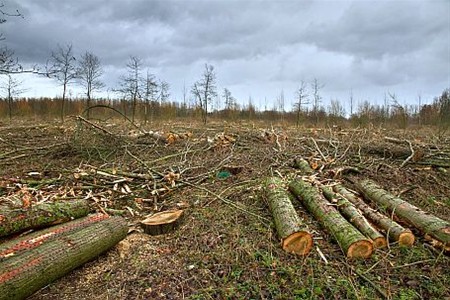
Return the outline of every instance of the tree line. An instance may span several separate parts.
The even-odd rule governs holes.
[[[199,115],[203,123],[207,123],[208,117],[260,119],[285,120],[293,122],[298,126],[303,123],[317,124],[322,123],[341,123],[347,120],[356,125],[377,124],[394,124],[403,128],[410,124],[427,125],[439,124],[449,126],[450,119],[449,89],[444,90],[441,95],[435,98],[432,104],[421,105],[419,96],[419,105],[400,105],[395,94],[388,94],[385,98],[384,105],[374,105],[364,100],[355,108],[353,93],[350,94],[350,114],[347,113],[341,101],[333,98],[327,108],[322,105],[322,97],[320,92],[324,85],[316,77],[312,82],[300,81],[291,111],[285,111],[286,102],[283,90],[275,100],[272,108],[267,108],[267,103],[262,111],[256,108],[251,97],[246,105],[236,99],[228,88],[224,88],[220,96],[218,91],[216,71],[213,65],[206,63],[203,72],[190,88],[190,98],[184,88],[182,105],[170,102],[170,85],[145,68],[143,60],[136,56],[130,56],[126,64],[126,72],[120,76],[118,85],[110,90],[117,94],[119,100],[113,102],[95,98],[95,94],[102,91],[105,87],[102,77],[104,73],[100,58],[90,51],[86,51],[77,58],[71,43],[63,46],[59,45],[52,51],[45,66],[35,66],[25,70],[12,50],[4,46],[0,48],[0,73],[4,79],[0,86],[4,101],[0,105],[0,115],[6,114],[11,121],[14,109],[19,110],[17,114],[22,115],[31,108],[36,111],[39,105],[48,106],[55,110],[54,104],[59,103],[59,116],[62,122],[66,114],[78,109],[77,113],[85,113],[87,118],[91,118],[91,107],[110,105],[121,111],[134,122],[138,114],[137,107],[144,108],[138,113],[145,123],[156,118],[162,111],[169,112],[173,116],[190,116]],[[62,98],[36,102],[38,99],[22,99],[18,98],[26,91],[16,74],[31,73],[41,76],[45,76],[58,82],[62,88]],[[73,99],[68,103],[68,87],[76,84],[83,89],[85,99]],[[5,11],[4,4],[0,4],[0,24],[7,22],[8,17],[23,17],[19,11],[10,12]],[[6,39],[0,32],[0,41]],[[187,97],[193,101],[188,104]],[[69,112],[67,106],[71,106]],[[212,110],[214,103],[216,107]]]

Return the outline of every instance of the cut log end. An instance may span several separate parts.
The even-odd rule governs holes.
[[[386,238],[382,237],[378,237],[380,238],[376,238],[372,240],[373,242],[373,247],[376,248],[380,249],[383,248],[387,247],[387,242]]]
[[[361,240],[354,243],[348,248],[347,253],[347,257],[350,258],[368,258],[372,255],[373,249],[373,245],[371,241],[367,240]]]
[[[299,231],[301,232],[296,232],[290,235],[282,241],[282,247],[286,252],[302,256],[307,255],[311,251],[313,243],[312,235],[310,233],[303,231]]]
[[[415,238],[414,234],[411,232],[404,232],[400,234],[398,239],[399,245],[404,246],[411,246],[414,244]]]
[[[170,232],[174,230],[178,226],[183,215],[183,210],[171,210],[173,211],[168,211],[157,213],[141,221],[141,226],[144,230],[145,233],[152,235],[156,235],[165,234]]]

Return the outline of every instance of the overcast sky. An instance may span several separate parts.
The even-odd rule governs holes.
[[[125,67],[130,55],[140,57],[152,73],[170,83],[172,99],[182,100],[183,84],[189,90],[192,84],[200,78],[205,63],[212,64],[216,70],[219,95],[225,86],[243,103],[247,103],[249,96],[262,108],[272,108],[274,101],[283,89],[287,107],[295,99],[295,91],[302,79],[310,83],[316,77],[324,86],[321,91],[325,107],[330,99],[338,99],[347,104],[351,89],[356,100],[367,100],[381,105],[385,92],[395,93],[401,103],[417,103],[417,94],[421,94],[424,102],[428,102],[450,86],[450,0],[427,1],[423,0],[387,1],[311,1],[213,0],[207,1],[91,0],[4,0],[5,8],[20,11],[25,18],[10,18],[0,28],[6,38],[2,43],[13,49],[24,65],[44,64],[57,44],[72,43],[77,55],[89,50],[100,57],[105,71],[103,79],[109,89],[117,88],[120,75],[126,72]],[[24,86],[28,88],[27,96],[61,96],[62,90],[52,80],[35,76],[25,76]],[[74,96],[81,92],[74,87],[70,87]]]

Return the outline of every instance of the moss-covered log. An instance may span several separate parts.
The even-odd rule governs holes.
[[[318,190],[310,184],[302,180],[296,180],[289,183],[289,188],[294,195],[298,197],[298,198],[307,209],[335,239],[344,253],[350,258],[355,258],[359,257],[366,258],[370,257],[373,251],[373,245],[372,241],[368,239],[344,218],[322,195]]]
[[[444,246],[450,246],[450,223],[426,212],[402,199],[391,194],[382,188],[377,184],[371,180],[364,180],[357,183],[357,187],[365,197],[378,204],[392,213],[393,213],[401,219],[412,225],[421,231],[429,235],[444,244]]]
[[[112,247],[126,236],[128,229],[126,221],[120,217],[111,217],[107,215],[96,214],[36,232],[0,245],[0,299],[23,299],[74,269],[91,260]]]
[[[298,158],[300,159],[294,159],[294,167],[300,170],[306,175],[310,175],[314,173],[314,171],[306,160],[302,158]]]
[[[390,240],[398,243],[403,246],[410,246],[414,244],[415,238],[414,234],[410,230],[405,228],[390,218],[384,215],[373,209],[362,200],[356,196],[351,192],[341,185],[335,185],[333,188],[335,192],[339,194],[348,200],[356,206],[363,214],[367,218],[374,224],[379,228],[385,231]]]
[[[307,232],[294,208],[287,192],[283,187],[283,183],[282,180],[276,177],[269,177],[264,184],[264,188],[269,207],[274,219],[274,221],[278,236],[281,237],[282,247],[285,251],[299,255],[305,255],[310,252],[313,243],[311,234]]]
[[[387,242],[385,237],[375,228],[371,225],[368,221],[352,203],[340,195],[333,192],[332,188],[327,186],[321,185],[320,188],[327,199],[333,203],[336,203],[336,206],[341,214],[362,233],[367,237],[371,239],[375,248],[382,248],[387,246]]]
[[[6,210],[0,212],[0,237],[30,229],[35,229],[61,223],[85,216],[89,213],[89,206],[87,200],[76,200],[74,201],[61,201],[49,203],[43,203],[25,208]]]

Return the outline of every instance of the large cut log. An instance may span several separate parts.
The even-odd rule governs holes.
[[[120,217],[111,217],[107,215],[96,214],[36,232],[0,245],[0,299],[23,299],[74,269],[91,260],[112,247],[126,236],[128,229],[126,221]]]
[[[367,237],[371,239],[375,248],[382,248],[387,246],[387,242],[385,237],[375,228],[371,225],[368,221],[352,203],[343,197],[333,192],[332,188],[324,185],[320,185],[320,189],[321,189],[324,195],[330,202],[335,203],[340,213],[354,226],[362,233]]]
[[[314,173],[314,170],[310,167],[309,162],[302,158],[298,158],[300,159],[294,159],[294,167],[300,170],[306,175],[310,175]]]
[[[0,212],[0,237],[30,229],[36,229],[48,226],[65,222],[85,216],[89,213],[89,206],[87,200],[77,200],[73,201],[61,201],[50,203],[43,203],[25,208],[6,210]]]
[[[450,223],[426,212],[402,199],[391,194],[382,188],[372,180],[364,180],[357,183],[357,187],[365,197],[376,203],[377,203],[389,211],[418,229],[439,241],[446,247],[450,246]]]
[[[370,257],[373,251],[373,243],[354,227],[325,199],[317,189],[310,184],[302,180],[291,181],[289,185],[290,191],[298,198],[307,209],[319,222],[335,239],[346,256],[350,258],[366,258]]]
[[[299,255],[305,255],[310,252],[313,243],[312,236],[305,228],[302,224],[301,220],[294,208],[287,192],[283,187],[283,183],[281,179],[276,177],[269,177],[264,184],[264,188],[268,204],[271,212],[273,216],[276,229],[278,235],[281,239],[282,248],[287,252]]]
[[[387,235],[391,241],[395,241],[404,246],[412,246],[415,240],[414,234],[410,230],[405,228],[390,218],[384,215],[373,209],[369,206],[362,200],[356,196],[351,192],[341,185],[335,185],[333,188],[335,192],[342,196],[349,201],[355,205],[363,214],[367,218],[374,224],[378,227],[385,231]]]
[[[148,217],[140,222],[141,226],[144,230],[145,233],[152,235],[159,235],[168,233],[172,231],[177,227],[178,227],[183,216],[184,212],[183,210],[173,210],[167,211],[159,212],[155,214]]]

